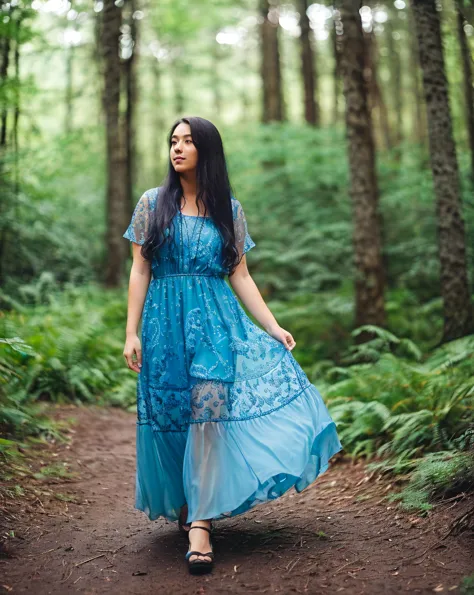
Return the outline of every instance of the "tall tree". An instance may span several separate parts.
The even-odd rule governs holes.
[[[136,18],[137,4],[137,0],[130,0],[126,5],[127,9],[128,34],[126,38],[126,46],[123,48],[126,52],[125,58],[123,62],[123,70],[126,102],[125,123],[125,132],[124,137],[125,141],[126,161],[126,175],[127,179],[126,186],[128,210],[131,216],[135,205],[134,194],[134,186],[136,174],[136,108],[138,101],[137,68],[138,37],[139,31],[139,22]]]
[[[365,54],[365,66],[364,70],[366,82],[368,87],[368,100],[369,110],[371,114],[375,110],[377,111],[380,134],[383,140],[383,144],[386,149],[391,149],[392,145],[392,139],[388,111],[383,92],[379,83],[378,62],[378,49],[375,35],[373,30],[364,34]]]
[[[20,72],[20,58],[21,36],[22,14],[18,12],[15,23],[14,34],[14,73],[15,77],[14,98],[13,123],[12,132],[12,144],[14,152],[14,183],[15,193],[18,194],[20,188],[19,173],[19,124],[21,109],[20,101],[21,103],[20,84],[21,86]]]
[[[367,85],[364,79],[364,69],[366,62],[363,31],[359,10],[361,3],[355,0],[341,0],[341,15],[343,27],[341,65],[346,103],[346,121],[351,185],[350,189],[353,207],[353,238],[355,261],[355,326],[370,324],[382,326],[385,322],[384,290],[385,278],[382,260],[380,222],[378,207],[378,189],[375,165],[375,153],[371,118],[368,103]],[[368,336],[361,336],[362,341]]]
[[[128,247],[122,236],[128,219],[126,159],[126,154],[123,130],[120,116],[121,64],[119,51],[122,21],[122,9],[112,0],[104,0],[102,19],[101,46],[102,51],[104,75],[103,103],[106,119],[107,184],[106,212],[107,222],[106,238],[107,256],[105,282],[108,287],[116,287],[120,285]]]
[[[301,69],[304,91],[304,112],[306,122],[314,126],[320,126],[320,113],[319,102],[317,98],[317,78],[314,55],[314,51],[311,42],[311,30],[309,18],[307,14],[308,6],[308,0],[299,0],[300,24]]]
[[[410,58],[408,64],[410,74],[412,99],[411,103],[412,107],[412,138],[421,144],[425,144],[427,136],[426,115],[425,111],[423,107],[424,102],[420,79],[420,69],[418,57],[418,46],[416,36],[416,31],[412,11],[408,11],[408,31],[410,47]]]
[[[471,177],[474,181],[474,94],[472,70],[471,64],[472,60],[471,54],[465,28],[467,22],[461,5],[460,0],[456,0],[457,24],[458,35],[461,52],[462,65],[463,69],[466,125],[471,156]]]
[[[261,76],[263,92],[262,118],[262,122],[266,123],[272,121],[283,121],[285,117],[279,45],[278,33],[279,27],[279,18],[278,7],[270,2],[270,0],[260,0],[259,8],[262,20],[260,28],[261,50]]]
[[[332,114],[332,124],[336,125],[339,120],[340,75],[340,61],[341,47],[342,25],[340,15],[340,11],[334,8],[332,15],[332,23],[330,35],[331,35],[331,44],[333,55],[333,96],[332,101],[333,105]]]
[[[8,73],[10,58],[10,54],[11,40],[8,34],[1,39],[1,53],[0,76],[0,82],[2,90],[6,89],[8,80]],[[7,143],[7,126],[8,108],[7,95],[3,90],[2,97],[1,116],[0,143],[0,147],[4,147]]]
[[[457,157],[453,135],[440,25],[440,21],[435,0],[412,0],[419,50],[419,58],[423,75],[423,84],[427,109],[430,152],[436,200],[439,257],[441,269],[441,294],[443,298],[444,316],[443,341],[452,340],[473,332],[473,308],[471,303],[468,282],[464,223],[461,209],[460,186]]]
[[[76,44],[73,38],[67,41],[67,46],[64,51],[65,59],[65,91],[64,100],[65,104],[64,129],[65,134],[69,134],[73,130],[74,112],[74,68],[76,57]],[[73,30],[77,32],[77,19],[74,21]]]
[[[391,5],[389,9],[388,19],[385,26],[388,54],[388,60],[390,75],[390,94],[392,98],[394,115],[395,115],[395,123],[393,127],[394,132],[393,137],[395,145],[399,145],[403,140],[403,94],[402,65],[400,51],[400,43],[398,40],[398,29],[397,24],[399,11]]]

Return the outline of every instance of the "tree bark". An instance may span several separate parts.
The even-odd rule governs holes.
[[[137,9],[136,0],[130,0],[129,4],[128,19],[130,26],[130,33],[131,53],[124,63],[125,94],[126,98],[125,129],[126,173],[126,198],[128,214],[131,216],[135,207],[134,192],[134,187],[136,175],[136,106],[138,102],[137,67],[138,38],[139,32],[138,23],[133,15]]]
[[[444,319],[443,341],[455,339],[473,332],[473,312],[468,284],[465,232],[461,206],[459,172],[452,127],[439,17],[435,0],[412,0],[419,50],[419,55],[423,76],[423,83],[427,109],[431,161],[436,199],[439,256],[441,269],[441,294],[443,299]]]
[[[385,31],[386,31],[388,54],[390,77],[390,86],[393,105],[393,109],[395,116],[395,121],[393,138],[396,146],[400,144],[403,140],[403,89],[401,57],[399,51],[400,42],[396,42],[394,36],[396,32],[396,20],[398,17],[398,10],[391,7],[389,11],[388,18]]]
[[[278,18],[278,9],[271,4],[268,0],[260,0],[260,10],[262,21],[260,28],[261,42],[261,76],[263,92],[263,108],[261,120],[265,123],[273,121],[281,121],[285,120],[279,47],[278,32],[279,27]]]
[[[320,126],[320,110],[316,95],[317,91],[317,81],[314,51],[311,42],[311,30],[309,18],[307,14],[308,4],[308,0],[299,0],[300,20],[300,25],[301,33],[300,37],[301,55],[301,69],[304,91],[304,116],[306,121],[313,126]]]
[[[126,195],[126,154],[119,109],[120,97],[120,76],[121,66],[119,52],[119,41],[121,33],[122,16],[121,9],[115,5],[114,0],[105,0],[102,15],[103,20],[101,37],[104,71],[104,85],[103,102],[106,119],[107,179],[107,198],[106,202],[107,222],[106,238],[107,248],[107,258],[105,282],[108,287],[116,287],[120,285],[129,244],[122,238],[128,218],[128,213]]]
[[[411,74],[411,89],[413,98],[412,105],[412,117],[414,125],[412,127],[413,132],[412,136],[419,144],[424,144],[427,138],[427,130],[425,110],[423,108],[424,100],[421,88],[420,79],[418,50],[418,46],[414,21],[412,11],[408,11],[408,24],[410,44],[410,57],[409,66]]]
[[[22,17],[18,16],[15,24],[14,33],[14,73],[15,79],[13,117],[12,136],[12,144],[14,155],[14,174],[13,178],[15,195],[19,196],[20,184],[19,157],[19,125],[21,110],[21,89],[20,66],[21,29],[22,23]]]
[[[2,41],[2,58],[0,70],[0,75],[1,81],[3,88],[7,84],[11,41],[9,36],[6,36]],[[0,147],[5,147],[7,142],[7,128],[8,108],[7,99],[4,97],[2,104],[1,115],[0,145]]]
[[[185,105],[185,96],[183,91],[183,87],[184,73],[185,69],[179,57],[177,57],[172,61],[171,72],[174,92],[175,118],[183,117]]]
[[[340,88],[340,63],[341,45],[342,25],[339,10],[334,9],[333,14],[331,32],[331,38],[333,54],[333,101],[332,122],[335,126],[339,121],[339,110]]]
[[[163,144],[161,136],[161,131],[165,130],[165,115],[162,110],[156,108],[153,112],[153,120],[154,124],[152,132],[153,136],[152,138],[153,142],[152,145],[153,149],[152,153],[154,157],[153,160],[153,175],[158,179],[161,174],[161,157],[163,150]],[[153,86],[153,98],[157,105],[162,105],[163,100],[162,85],[162,74],[159,60],[157,58],[153,58],[152,66]]]
[[[468,41],[464,27],[466,20],[465,16],[460,4],[459,0],[456,0],[457,21],[458,29],[458,35],[461,53],[464,80],[465,114],[471,158],[471,178],[474,182],[474,95],[472,71],[471,63],[472,59]]]
[[[378,211],[378,191],[375,166],[375,154],[371,119],[368,105],[367,88],[364,78],[365,56],[364,39],[361,20],[359,12],[360,3],[353,0],[342,0],[340,4],[343,29],[341,66],[346,104],[346,122],[347,130],[353,216],[353,239],[355,259],[355,326],[370,324],[381,326],[385,325],[385,313],[384,296],[385,278],[382,260],[380,225],[380,217]],[[360,341],[366,340],[370,335],[361,335]]]
[[[373,31],[369,33],[364,33],[365,59],[365,77],[368,89],[368,104],[371,115],[375,108],[378,113],[378,117],[380,132],[382,139],[381,144],[388,150],[392,148],[392,138],[387,107],[382,91],[379,84],[378,75],[377,52],[376,39]]]

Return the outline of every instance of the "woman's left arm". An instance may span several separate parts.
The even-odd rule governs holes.
[[[287,349],[292,350],[296,344],[291,334],[280,326],[272,313],[266,304],[258,288],[250,274],[247,267],[246,258],[245,253],[240,262],[229,277],[230,284],[237,295],[247,309],[269,334],[284,344]]]

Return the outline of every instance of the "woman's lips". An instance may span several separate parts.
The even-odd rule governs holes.
[[[179,162],[184,161],[184,158],[180,157],[176,158],[175,157],[175,162]]]

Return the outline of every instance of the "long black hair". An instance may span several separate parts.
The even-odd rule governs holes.
[[[196,202],[200,212],[202,208],[205,215],[211,217],[220,231],[223,242],[223,265],[230,275],[240,258],[235,243],[231,196],[232,190],[229,179],[223,145],[219,130],[209,121],[200,117],[183,117],[174,122],[168,134],[168,147],[171,148],[171,140],[177,126],[181,123],[189,124],[193,141],[198,153],[196,174],[197,188]],[[168,172],[161,185],[155,209],[151,215],[147,237],[142,248],[142,256],[150,261],[165,241],[171,241],[173,234],[171,233],[166,237],[164,232],[167,227],[174,232],[173,216],[180,211],[182,192],[179,173],[175,171],[170,157],[168,167]]]

